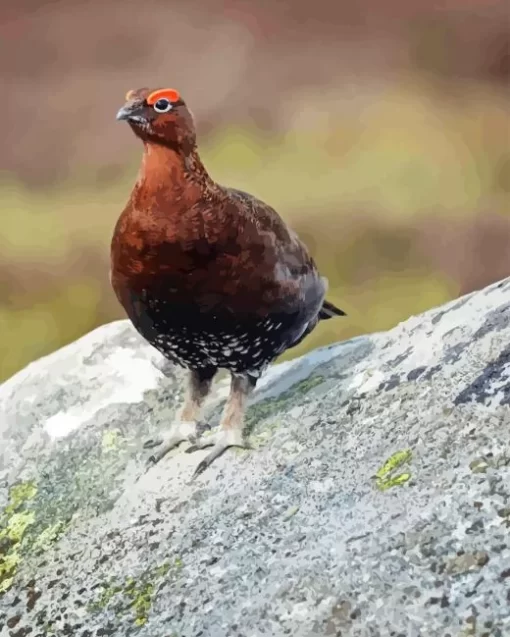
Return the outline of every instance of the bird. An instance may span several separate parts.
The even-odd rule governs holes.
[[[110,280],[114,293],[137,332],[171,363],[186,369],[187,387],[184,402],[177,417],[160,440],[147,440],[143,447],[156,450],[147,461],[157,463],[172,449],[184,442],[192,443],[188,451],[213,447],[196,468],[193,477],[202,473],[229,447],[251,448],[245,434],[245,415],[247,403],[259,379],[277,357],[303,341],[321,321],[347,314],[325,298],[328,288],[328,279],[321,275],[305,244],[272,207],[249,193],[219,184],[210,176],[198,153],[195,117],[176,88],[143,88],[128,91],[115,119],[127,123],[143,146],[140,169],[127,202],[114,227],[110,252]],[[230,391],[216,432],[206,436],[199,434],[202,412],[214,378],[220,369],[230,373]]]

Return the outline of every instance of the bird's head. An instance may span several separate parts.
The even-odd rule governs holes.
[[[128,122],[137,137],[147,143],[154,143],[167,146],[179,152],[189,153],[194,147],[196,143],[196,136],[193,116],[182,99],[178,91],[170,88],[158,89],[141,88],[129,91],[126,95],[124,104],[117,113],[117,120],[124,120]]]

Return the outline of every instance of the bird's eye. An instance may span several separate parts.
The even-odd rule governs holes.
[[[172,109],[172,105],[167,99],[163,98],[162,98],[155,102],[153,106],[155,111],[160,113],[164,113],[169,111]]]

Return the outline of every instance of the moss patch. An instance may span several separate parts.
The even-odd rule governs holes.
[[[279,428],[281,424],[281,420],[277,419],[268,421],[261,431],[256,434],[252,434],[250,438],[250,442],[255,448],[259,448],[265,445],[265,444]]]
[[[62,443],[58,452],[39,468],[40,477],[38,485],[37,504],[38,517],[36,530],[39,534],[46,528],[51,527],[61,520],[68,521],[79,511],[81,515],[96,516],[111,509],[120,492],[119,478],[133,454],[132,445],[133,435],[129,429],[123,430],[116,426],[105,431],[100,435],[86,433],[71,437]],[[129,408],[126,421],[137,423],[137,418],[130,418]]]
[[[35,515],[27,506],[37,493],[37,488],[33,482],[21,482],[11,488],[8,503],[0,517],[0,595],[6,592],[11,586],[18,568],[21,561],[20,548],[28,527],[34,523]]]
[[[251,433],[257,423],[271,416],[285,411],[314,388],[324,383],[327,379],[322,375],[316,374],[296,383],[277,397],[268,398],[257,403],[248,408],[246,418],[247,433]]]
[[[410,449],[395,452],[383,465],[377,472],[375,475],[375,482],[376,486],[379,490],[384,491],[395,486],[401,485],[409,481],[411,475],[409,472],[397,473],[398,469],[412,460],[412,452]]]
[[[67,526],[64,521],[58,520],[50,525],[44,526],[44,522],[39,520],[38,505],[37,501],[40,494],[40,488],[32,481],[17,483],[10,489],[8,504],[0,515],[0,595],[6,592],[12,585],[17,572],[22,561],[31,553],[40,553],[45,551],[58,540],[65,530]]]
[[[144,572],[137,578],[130,576],[124,579],[112,578],[101,584],[99,595],[89,606],[90,613],[99,613],[107,608],[114,611],[118,617],[130,612],[132,619],[132,623],[138,627],[144,626],[148,620],[154,594],[159,580],[165,577],[172,569],[175,573],[182,568],[182,560],[177,557],[172,563],[166,562]]]

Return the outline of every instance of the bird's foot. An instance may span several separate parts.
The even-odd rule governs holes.
[[[181,421],[173,424],[167,435],[160,439],[152,439],[148,440],[144,443],[143,447],[147,449],[158,447],[157,451],[150,455],[146,462],[148,466],[158,463],[161,459],[173,449],[183,442],[188,441],[194,444],[197,440],[198,430],[196,422],[188,421]]]
[[[252,448],[243,437],[243,432],[239,429],[227,429],[221,428],[219,431],[211,435],[197,439],[195,443],[186,450],[186,453],[189,453],[212,446],[213,448],[209,454],[198,464],[193,475],[194,478],[202,473],[219,457],[230,447],[237,447],[247,449]]]

